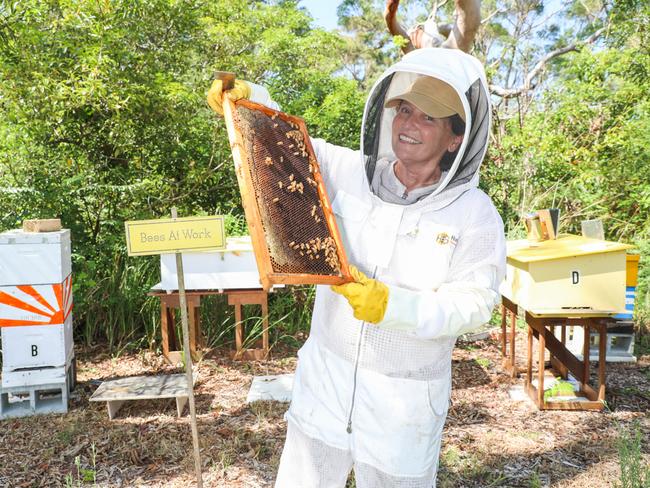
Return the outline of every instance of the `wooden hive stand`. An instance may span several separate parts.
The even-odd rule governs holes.
[[[501,345],[502,365],[507,372],[514,378],[518,376],[518,370],[516,365],[515,354],[516,324],[518,306],[503,295],[501,310],[502,314],[501,325]],[[508,317],[510,322],[510,329],[508,333],[506,323],[507,325]],[[510,351],[506,350],[509,344]]]
[[[534,311],[526,312],[526,321],[528,325],[527,362],[525,387],[528,394],[540,410],[600,410],[604,409],[606,377],[606,348],[607,328],[602,319],[609,317],[611,313],[586,309],[582,310],[577,309],[570,311],[546,311],[542,313]],[[598,381],[597,389],[590,384],[590,375],[589,340],[584,341],[582,361],[577,358],[566,348],[566,330],[567,326],[579,326],[584,328],[585,337],[590,337],[590,329],[599,330]],[[563,379],[567,380],[569,371],[579,382],[579,389],[574,400],[551,400],[544,397],[545,350],[549,351],[551,368]],[[538,339],[537,358],[538,365],[537,386],[533,385],[532,372],[533,354],[533,338]],[[561,327],[561,340],[557,339],[553,331],[556,326]]]
[[[268,355],[269,351],[268,293],[263,290],[241,290],[228,292],[228,304],[235,307],[235,320],[236,324],[235,333],[235,337],[236,349],[232,355],[234,359],[251,360],[256,360],[265,359]],[[261,347],[253,348],[244,348],[244,332],[242,312],[242,305],[260,305],[262,310],[262,342]]]
[[[234,306],[235,312],[235,344],[236,348],[231,354],[232,358],[238,360],[258,360],[267,358],[269,353],[268,293],[261,289],[219,290],[194,290],[186,292],[189,311],[189,339],[192,358],[197,361],[202,357],[202,351],[205,346],[205,341],[200,329],[200,305],[202,296],[226,294],[228,305]],[[161,334],[163,353],[166,360],[172,364],[182,363],[182,344],[176,333],[176,323],[175,310],[180,308],[178,292],[170,292],[159,290],[152,290],[148,295],[158,297],[161,301]],[[245,335],[242,305],[261,305],[262,321],[262,331],[261,344],[249,348],[244,342]]]
[[[540,410],[600,410],[604,409],[606,377],[606,360],[607,326],[606,321],[614,312],[588,309],[557,309],[524,311],[528,331],[527,343],[525,388],[529,396]],[[518,306],[503,296],[501,331],[501,351],[504,369],[514,378],[520,370],[516,364],[515,351],[516,321]],[[585,336],[589,338],[591,329],[599,332],[598,387],[590,385],[590,375],[589,340],[584,340],[582,360],[577,358],[566,346],[567,329],[571,326],[583,327]],[[579,383],[579,390],[573,400],[545,399],[545,365],[547,352],[550,359],[551,371],[554,375],[566,380],[570,372]],[[533,382],[533,357],[537,362],[537,386]],[[561,327],[559,340],[555,334],[555,327]],[[537,351],[534,350],[533,338],[537,340]],[[510,330],[506,331],[508,319],[510,319]]]
[[[182,362],[182,343],[176,332],[176,323],[175,310],[180,308],[180,304],[179,293],[169,293],[155,294],[161,299],[161,330],[163,354],[166,359],[172,364],[177,364]],[[187,298],[189,329],[189,336],[190,352],[193,360],[198,361],[202,356],[201,351],[205,344],[200,328],[200,295],[196,295],[188,293]]]

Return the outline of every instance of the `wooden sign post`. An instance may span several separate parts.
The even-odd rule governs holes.
[[[197,487],[202,488],[202,473],[198,432],[193,387],[192,359],[190,351],[189,336],[189,325],[182,257],[182,252],[190,250],[217,250],[225,248],[225,235],[222,216],[178,218],[175,206],[171,212],[172,219],[125,222],[128,251],[129,255],[148,255],[174,252],[176,256],[176,262],[182,325],[183,347],[193,442]]]

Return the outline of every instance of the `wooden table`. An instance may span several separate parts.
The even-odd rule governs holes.
[[[614,312],[588,309],[559,309],[557,310],[538,310],[524,311],[528,331],[526,375],[525,387],[528,394],[539,409],[581,410],[604,409],[606,377],[605,365],[606,361],[607,326],[603,319],[611,317]],[[515,358],[515,342],[517,305],[510,300],[504,297],[502,303],[502,334],[501,343],[504,366],[514,377],[518,373]],[[579,390],[575,395],[580,399],[568,400],[548,400],[544,398],[545,351],[549,352],[551,365],[559,377],[567,379],[569,372],[579,381]],[[566,348],[566,328],[570,326],[584,327],[583,358],[580,360]],[[590,362],[589,353],[591,328],[599,331],[598,379],[597,389],[590,384]],[[537,386],[533,385],[532,365],[534,353],[538,361]],[[510,314],[510,334],[507,342],[506,323]],[[561,338],[557,338],[554,332],[555,327],[561,327]],[[533,350],[533,338],[538,340],[537,352]],[[509,341],[510,350],[506,349]]]
[[[236,349],[231,354],[234,359],[262,359],[268,357],[269,347],[268,296],[267,292],[261,289],[213,290],[190,290],[186,292],[188,306],[189,332],[190,351],[193,359],[199,361],[205,343],[200,328],[200,301],[202,296],[216,295],[227,294],[228,304],[235,307],[235,335]],[[163,353],[164,357],[172,364],[177,364],[182,361],[182,345],[176,334],[175,319],[175,310],[180,308],[178,291],[156,290],[149,291],[150,296],[158,297],[161,301],[161,330]],[[255,348],[245,348],[242,305],[260,305],[262,309],[262,321],[263,325],[261,347]]]

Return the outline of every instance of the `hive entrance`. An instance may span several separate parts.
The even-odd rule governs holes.
[[[348,266],[334,218],[303,120],[242,99],[235,103],[227,101],[225,115],[242,198],[263,286],[268,289],[272,284],[338,284],[349,280]]]

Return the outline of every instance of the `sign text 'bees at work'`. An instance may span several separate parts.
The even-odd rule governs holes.
[[[141,255],[203,250],[216,250],[225,248],[225,237],[223,216],[208,216],[206,217],[193,217],[170,219],[135,221],[125,222],[128,251],[129,255]]]

